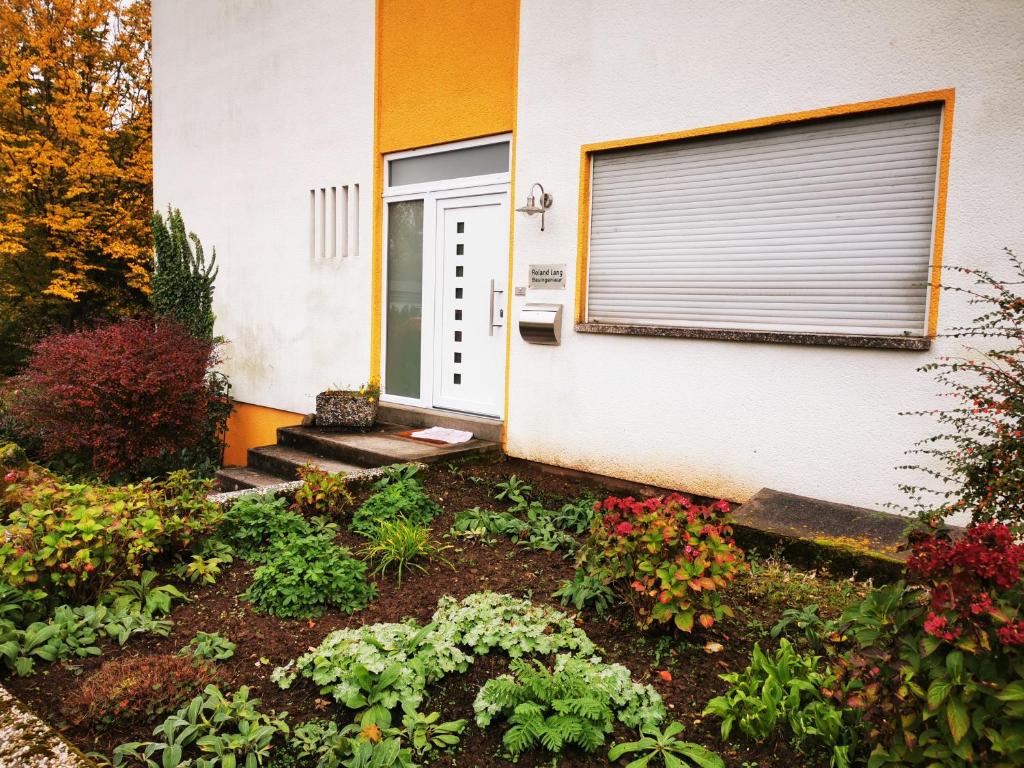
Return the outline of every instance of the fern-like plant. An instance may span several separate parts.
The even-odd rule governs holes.
[[[155,267],[151,281],[152,289],[151,299],[155,315],[172,319],[187,329],[193,336],[209,341],[213,341],[214,314],[212,308],[214,285],[217,275],[215,248],[208,263],[198,235],[187,232],[180,210],[169,206],[166,221],[160,211],[154,211],[152,218],[152,230],[155,248]]]
[[[488,681],[479,692],[474,703],[477,725],[487,727],[494,717],[506,717],[509,727],[503,737],[503,744],[512,756],[517,757],[530,748],[541,748],[556,754],[571,744],[591,753],[602,746],[613,729],[616,719],[630,727],[646,726],[653,727],[663,719],[665,712],[660,696],[649,686],[643,686],[633,682],[627,669],[622,666],[560,655],[551,670],[539,662],[516,659],[511,664],[512,675],[503,675]]]

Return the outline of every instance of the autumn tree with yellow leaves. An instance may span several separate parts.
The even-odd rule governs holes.
[[[152,189],[150,72],[150,9],[148,0],[0,0],[0,372],[15,368],[39,335],[55,326],[67,327],[91,318],[130,314],[146,306],[151,261],[150,224]]]

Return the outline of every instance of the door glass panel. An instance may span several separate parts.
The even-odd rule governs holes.
[[[398,159],[389,161],[389,183],[391,187],[442,180],[509,172],[509,141],[490,144]]]
[[[386,357],[385,390],[387,394],[416,398],[420,397],[421,351],[421,330],[423,295],[423,220],[424,204],[422,199],[388,203]]]

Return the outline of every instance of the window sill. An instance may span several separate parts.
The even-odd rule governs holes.
[[[575,323],[576,332],[584,333],[715,340],[763,343],[772,343],[917,351],[929,350],[931,346],[931,338],[907,336],[881,336],[799,333],[724,329],[603,324],[599,323]]]

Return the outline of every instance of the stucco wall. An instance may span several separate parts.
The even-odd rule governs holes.
[[[899,498],[897,465],[904,461],[903,451],[934,428],[927,420],[896,415],[901,411],[935,406],[937,389],[916,367],[957,347],[940,339],[928,353],[577,334],[571,330],[573,274],[577,250],[579,155],[582,144],[661,133],[950,87],[956,90],[944,262],[999,268],[1002,246],[1023,248],[1024,164],[1024,4],[1009,2],[822,2],[815,0],[740,2],[654,0],[606,2],[522,0],[516,161],[517,199],[535,179],[556,196],[542,234],[536,221],[520,217],[515,223],[515,285],[525,285],[528,263],[566,263],[570,273],[565,293],[533,292],[524,301],[562,300],[568,313],[561,347],[539,347],[512,339],[507,449],[517,456],[741,500],[763,486],[872,507]],[[974,316],[962,300],[946,293],[939,309],[939,330]]]
[[[366,380],[369,363],[369,303],[373,153],[374,7],[372,0],[156,0],[153,4],[155,201],[161,209],[170,203],[181,208],[188,227],[198,233],[207,247],[216,245],[220,269],[215,298],[216,332],[227,338],[225,370],[233,380],[236,399],[290,411],[310,412],[316,392],[331,385],[357,385]],[[309,256],[309,189],[360,183],[360,251],[343,259],[316,261]]]

